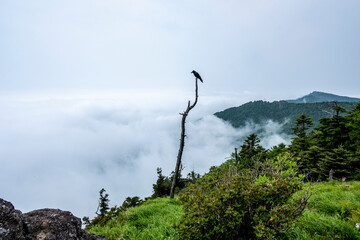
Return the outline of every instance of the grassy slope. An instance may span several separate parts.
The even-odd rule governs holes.
[[[99,234],[111,239],[132,239],[136,240],[161,239],[174,239],[175,231],[172,227],[180,218],[183,213],[181,202],[176,199],[172,200],[168,198],[158,198],[153,200],[149,200],[140,206],[128,209],[117,217],[117,218],[110,221],[103,227],[94,227],[88,232]]]
[[[342,183],[338,182],[328,183],[317,183],[310,187],[310,192],[318,191],[309,199],[309,208],[297,222],[294,230],[288,233],[287,237],[291,239],[360,239],[360,231],[355,228],[355,222],[360,222],[360,182],[358,181]]]
[[[337,182],[331,183],[317,183],[310,187],[310,191],[318,191],[309,199],[309,208],[297,222],[294,229],[283,237],[290,239],[360,239],[360,231],[356,230],[354,219],[360,223],[360,181],[341,183]],[[124,213],[108,223],[105,227],[93,227],[90,232],[103,235],[110,239],[132,239],[136,240],[147,239],[175,239],[175,232],[172,227],[179,219],[183,214],[181,203],[177,200],[171,200],[167,198],[159,198],[157,199],[148,201],[141,206],[129,209]],[[353,212],[355,209],[359,215]]]

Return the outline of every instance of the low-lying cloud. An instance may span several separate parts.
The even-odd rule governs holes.
[[[77,216],[94,216],[97,207],[98,191],[104,187],[110,195],[110,205],[120,205],[126,197],[136,195],[143,198],[152,195],[152,185],[157,179],[156,168],[161,166],[164,174],[169,174],[174,168],[179,145],[181,116],[177,114],[184,110],[187,101],[180,101],[178,97],[169,98],[170,101],[143,95],[136,98],[124,94],[120,97],[87,95],[79,97],[62,96],[54,97],[4,97],[0,99],[0,163],[1,167],[0,184],[1,197],[14,203],[15,207],[25,212],[40,208],[58,208],[71,211]],[[212,109],[207,103],[217,107],[221,105],[216,98],[210,98],[197,106],[189,115],[186,127],[187,135],[183,159],[184,173],[194,171],[204,174],[211,166],[221,164],[229,157],[234,148],[240,146],[245,137],[261,127],[265,129],[261,142],[264,147],[270,147],[281,142],[288,142],[288,136],[279,134],[281,125],[270,121],[262,126],[249,123],[244,128],[236,129],[229,124],[213,116],[212,113],[221,109]]]

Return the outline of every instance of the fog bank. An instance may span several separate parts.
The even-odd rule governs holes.
[[[152,195],[152,185],[157,179],[156,168],[161,167],[166,175],[174,169],[179,145],[181,116],[177,114],[185,110],[188,99],[192,99],[192,95],[171,93],[165,95],[128,92],[113,93],[99,94],[91,93],[74,95],[64,94],[9,95],[0,97],[0,162],[1,166],[0,185],[1,197],[11,202],[19,209],[24,212],[40,208],[58,208],[71,211],[77,216],[94,216],[97,207],[98,193],[101,188],[105,188],[110,196],[110,205],[121,205],[126,197],[138,195],[142,198]],[[211,115],[233,102],[240,101],[235,99],[216,96],[200,96],[198,105],[191,111],[187,121],[186,130],[187,136],[183,158],[184,174],[192,170],[204,174],[211,166],[220,164],[228,158],[235,147],[239,147],[245,137],[263,126],[255,125],[250,123],[241,129],[235,129],[227,123]],[[265,135],[260,143],[265,147],[289,141],[289,137],[279,134],[280,125],[269,121],[265,126]]]

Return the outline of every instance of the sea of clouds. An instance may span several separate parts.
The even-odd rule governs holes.
[[[165,176],[174,170],[179,145],[181,113],[186,109],[188,99],[194,98],[189,94],[180,94],[175,92],[155,93],[132,91],[117,92],[65,93],[8,94],[0,96],[0,197],[12,202],[16,208],[24,212],[42,208],[57,208],[70,211],[78,217],[87,216],[94,217],[98,204],[99,190],[104,187],[109,195],[111,206],[120,205],[127,196],[139,196],[143,198],[152,195],[152,186],[157,180],[156,168],[161,167]],[[184,175],[193,170],[203,175],[212,166],[220,164],[229,158],[235,147],[239,147],[246,136],[261,128],[266,129],[260,143],[267,148],[282,142],[289,143],[289,137],[280,133],[281,125],[270,121],[261,126],[249,123],[242,128],[235,129],[229,124],[213,116],[214,112],[245,103],[246,99],[235,97],[223,97],[207,95],[200,98],[197,106],[190,112],[186,125],[186,139],[183,159]]]

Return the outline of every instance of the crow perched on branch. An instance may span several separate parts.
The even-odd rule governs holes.
[[[203,84],[203,81],[199,73],[194,70],[190,73],[193,73],[196,79],[199,79]]]

